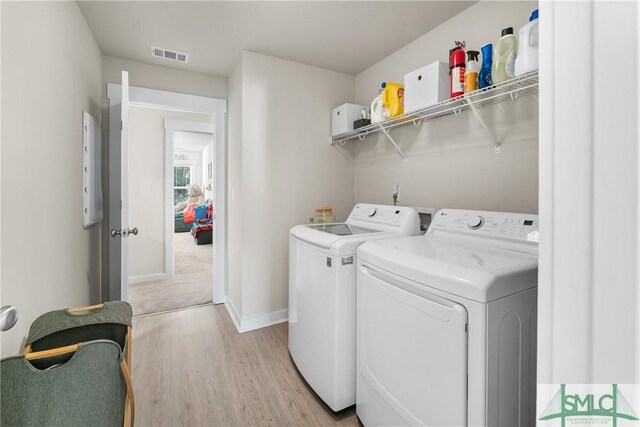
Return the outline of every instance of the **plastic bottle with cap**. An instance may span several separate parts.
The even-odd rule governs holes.
[[[538,69],[538,36],[539,32],[538,27],[539,22],[538,17],[538,9],[535,9],[532,13],[527,24],[524,25],[519,31],[519,45],[518,54],[515,63],[515,76],[519,76],[536,70]]]
[[[480,71],[478,75],[478,86],[481,90],[493,86],[492,77],[492,70],[493,54],[492,56],[493,48],[493,44],[486,44],[481,47],[482,57],[482,65]]]
[[[480,70],[480,66],[478,60],[479,52],[474,50],[470,50],[466,52],[468,57],[466,64],[466,68],[464,76],[464,91],[465,93],[473,91],[478,88],[478,75]]]
[[[492,73],[492,80],[495,85],[515,77],[515,66],[517,42],[512,26],[502,30],[502,35],[500,39],[494,47]]]

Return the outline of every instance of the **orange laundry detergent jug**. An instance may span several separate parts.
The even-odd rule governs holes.
[[[385,118],[388,119],[404,114],[404,84],[392,83],[382,82],[382,98],[385,109]]]

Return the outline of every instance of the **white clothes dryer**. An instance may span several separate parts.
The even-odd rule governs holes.
[[[534,215],[444,209],[437,212],[425,236],[397,238],[365,243],[358,248],[357,315],[357,414],[365,426],[445,426],[535,426],[537,284],[538,254],[537,234],[538,218]]]
[[[420,233],[420,221],[417,211],[409,207],[357,204],[345,223],[299,225],[290,230],[289,249],[289,350],[294,363],[307,382],[334,412],[355,404],[356,362],[356,312],[356,248],[364,242]]]

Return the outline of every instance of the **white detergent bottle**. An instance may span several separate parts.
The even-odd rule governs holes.
[[[374,99],[371,105],[371,123],[377,123],[381,122],[385,120],[385,112],[384,104],[382,98],[382,93]]]
[[[494,45],[492,73],[492,80],[494,84],[500,83],[515,77],[514,70],[515,66],[517,42],[511,26],[502,30],[502,36],[498,42]]]
[[[519,76],[536,70],[538,69],[538,36],[539,32],[538,27],[538,8],[532,12],[532,13],[527,24],[524,25],[519,31],[519,45],[518,54],[515,63],[515,76]]]

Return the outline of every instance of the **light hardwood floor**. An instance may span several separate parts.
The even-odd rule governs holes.
[[[132,306],[134,315],[153,313],[210,303],[213,297],[213,245],[196,245],[190,233],[174,233],[175,276],[171,279],[132,284],[129,285],[129,299]]]
[[[134,318],[133,361],[133,377],[136,405],[136,426],[327,426],[331,425],[352,426],[360,425],[352,407],[336,415],[311,391],[295,369],[287,349],[287,322],[239,335],[224,306],[207,305],[173,312]]]

